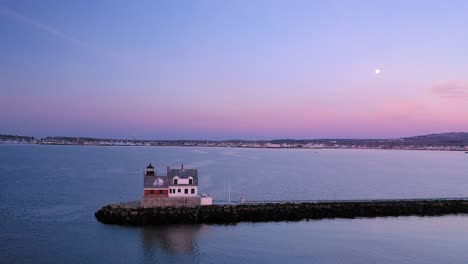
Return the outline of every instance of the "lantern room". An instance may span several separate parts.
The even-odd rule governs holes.
[[[144,174],[146,176],[155,176],[156,174],[156,172],[154,168],[151,163],[146,167]]]

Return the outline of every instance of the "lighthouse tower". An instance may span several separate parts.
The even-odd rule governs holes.
[[[144,175],[147,176],[155,176],[156,174],[156,172],[154,168],[151,163],[146,167],[146,168],[144,172]]]

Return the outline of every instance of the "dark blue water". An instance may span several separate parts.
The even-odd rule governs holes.
[[[162,147],[111,147],[0,145],[0,263],[9,263],[250,263],[468,263],[468,216],[411,217],[269,223],[245,223],[227,226],[219,225],[196,225],[136,228],[104,225],[94,219],[94,212],[107,203],[139,199],[142,187],[142,170],[149,161],[156,165],[158,170],[164,173],[166,165],[177,166],[183,161],[186,168],[195,167],[199,169],[201,191],[212,194],[216,200],[226,200],[228,180],[230,176],[233,200],[243,195],[249,200],[287,200],[468,197],[468,155],[458,152],[355,150],[293,150]]]

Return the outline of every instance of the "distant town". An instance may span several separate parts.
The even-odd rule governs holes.
[[[0,135],[0,143],[13,144],[65,145],[115,146],[175,146],[198,147],[222,147],[245,148],[283,148],[306,149],[386,149],[409,150],[429,150],[452,151],[468,151],[468,133],[459,132],[461,133],[452,133],[434,134],[393,139],[292,139],[260,140],[256,141],[248,140],[224,140],[220,141],[208,140],[149,140],[127,139],[111,139],[97,138],[75,137],[53,137],[37,138],[28,136],[10,135]]]

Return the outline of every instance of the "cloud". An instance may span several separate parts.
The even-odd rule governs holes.
[[[466,84],[461,82],[453,81],[445,81],[437,84],[432,87],[432,91],[439,96],[446,99],[455,100],[468,100],[468,84]]]

